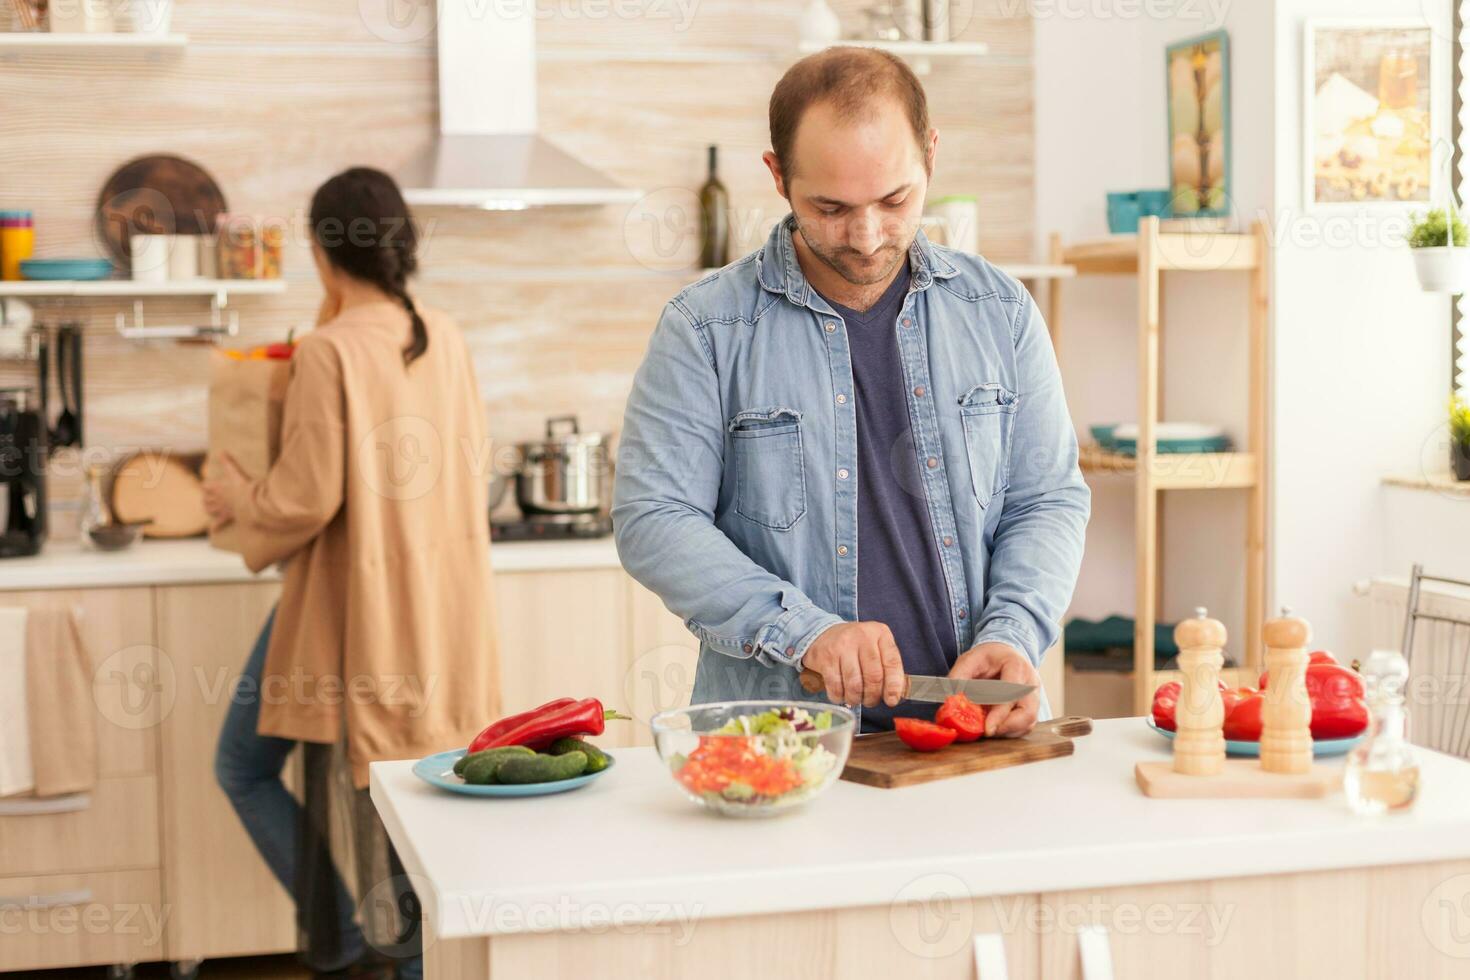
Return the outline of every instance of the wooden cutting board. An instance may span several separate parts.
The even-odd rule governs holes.
[[[840,779],[881,788],[894,788],[1069,755],[1074,751],[1072,738],[1091,733],[1092,723],[1090,718],[1070,716],[1039,723],[1025,737],[984,739],[969,743],[955,743],[934,752],[919,752],[905,745],[893,731],[856,737]]]

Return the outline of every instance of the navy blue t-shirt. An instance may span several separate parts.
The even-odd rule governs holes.
[[[958,657],[958,643],[951,619],[948,592],[922,491],[922,479],[914,447],[905,380],[898,345],[897,320],[911,280],[907,260],[901,272],[870,310],[859,312],[827,300],[845,322],[851,353],[856,413],[857,455],[854,477],[857,481],[858,618],[885,623],[892,631],[907,673],[944,676]],[[894,710],[882,704],[862,711],[863,731],[889,729],[898,714],[932,718],[935,705],[903,701]]]

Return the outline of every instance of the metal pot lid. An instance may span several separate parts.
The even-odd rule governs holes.
[[[546,425],[546,437],[543,441],[521,443],[521,448],[525,451],[530,451],[568,447],[592,447],[601,446],[607,438],[603,433],[581,433],[577,416],[572,415],[549,418]]]

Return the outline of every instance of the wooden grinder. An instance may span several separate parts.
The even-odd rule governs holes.
[[[1308,655],[1306,649],[1311,629],[1305,620],[1290,616],[1289,610],[1283,609],[1281,617],[1266,622],[1263,631],[1267,685],[1263,694],[1260,763],[1265,771],[1283,774],[1303,774],[1312,770],[1313,746],[1310,730],[1311,708],[1305,682]]]
[[[1182,676],[1180,693],[1176,709],[1176,735],[1173,747],[1173,770],[1182,774],[1213,777],[1225,768],[1226,748],[1222,730],[1224,711],[1218,684],[1227,633],[1223,624],[1207,617],[1207,609],[1198,607],[1194,618],[1183,621],[1175,629],[1174,638],[1180,650],[1178,661]]]

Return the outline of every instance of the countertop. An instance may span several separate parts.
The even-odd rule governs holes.
[[[1168,745],[1136,718],[1099,721],[1072,756],[898,789],[879,789],[840,781],[799,811],[766,820],[728,820],[688,803],[650,747],[613,750],[617,766],[603,778],[567,794],[517,799],[473,798],[441,792],[413,777],[410,762],[374,763],[370,792],[407,870],[434,886],[424,898],[437,935],[448,938],[605,926],[610,922],[684,924],[693,919],[889,903],[926,876],[939,875],[976,897],[1470,858],[1470,762],[1419,749],[1422,797],[1410,813],[1364,819],[1349,812],[1340,794],[1320,800],[1156,800],[1143,797],[1133,780],[1136,761],[1168,758]]]
[[[279,579],[275,568],[256,576],[249,572],[238,555],[212,548],[204,537],[174,540],[144,540],[120,552],[97,552],[74,542],[48,543],[39,556],[0,560],[0,591],[32,590],[242,582]],[[497,573],[620,567],[612,537],[579,541],[498,542],[492,546],[492,564]]]

